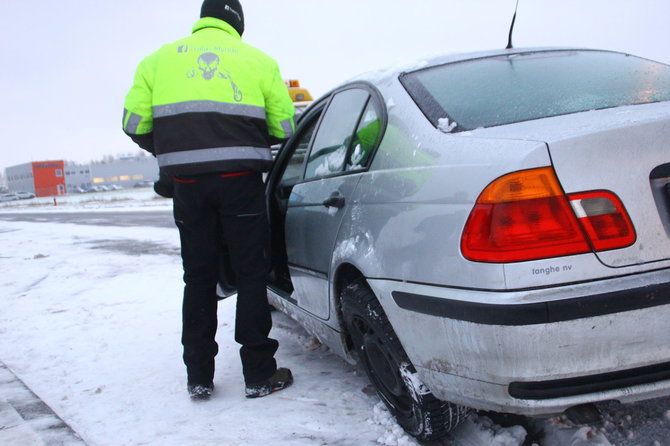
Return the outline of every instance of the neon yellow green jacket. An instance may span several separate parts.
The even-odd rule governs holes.
[[[195,24],[192,35],[163,47],[143,60],[137,69],[132,87],[126,96],[123,123],[123,130],[143,148],[155,154],[162,171],[168,175],[193,174],[212,172],[267,171],[272,163],[270,144],[291,136],[294,130],[294,107],[275,61],[260,50],[242,42],[238,33],[227,22],[206,16]]]

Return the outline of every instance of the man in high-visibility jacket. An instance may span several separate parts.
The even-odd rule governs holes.
[[[200,18],[190,36],[163,47],[141,61],[125,103],[123,129],[138,145],[156,156],[162,174],[173,179],[174,218],[180,232],[184,277],[183,325],[182,340],[188,377],[187,389],[193,399],[208,399],[213,392],[214,360],[219,348],[215,340],[217,325],[217,285],[222,239],[228,249],[238,288],[235,339],[242,346],[240,350],[247,397],[259,397],[287,387],[293,380],[290,370],[277,367],[274,355],[278,347],[277,341],[268,337],[272,323],[267,297],[266,284],[269,267],[269,236],[262,173],[270,169],[272,162],[270,145],[291,136],[294,130],[294,107],[275,61],[259,50],[240,41],[245,26],[243,12],[239,0],[204,0]]]

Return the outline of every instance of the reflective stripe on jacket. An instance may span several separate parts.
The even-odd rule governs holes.
[[[270,144],[273,139],[284,139],[291,136],[295,128],[293,119],[294,107],[275,61],[261,51],[242,42],[238,33],[227,22],[207,16],[199,20],[194,27],[192,35],[163,47],[143,60],[136,71],[133,85],[126,96],[123,123],[123,130],[143,147],[156,155],[161,169],[169,175],[192,174],[211,172],[267,171],[272,163]]]

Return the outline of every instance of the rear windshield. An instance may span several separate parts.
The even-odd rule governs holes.
[[[595,51],[550,51],[546,52],[507,55],[447,64],[405,74],[401,78],[402,83],[428,118],[435,126],[447,131],[463,131],[585,111],[670,100],[670,66],[624,54]]]

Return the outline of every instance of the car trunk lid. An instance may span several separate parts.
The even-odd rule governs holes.
[[[564,190],[568,194],[591,191],[610,191],[620,199],[634,225],[637,237],[633,244],[625,248],[602,251],[595,253],[602,263],[611,267],[622,267],[666,260],[670,257],[670,103],[663,103],[587,112],[478,131],[476,135],[543,141],[547,144],[555,171]]]

